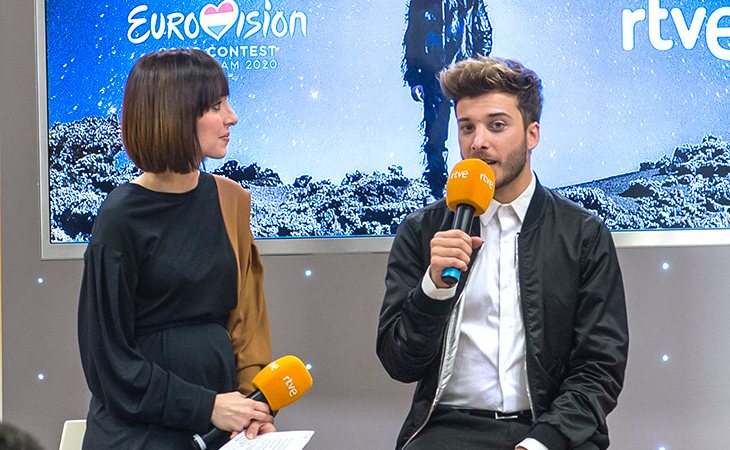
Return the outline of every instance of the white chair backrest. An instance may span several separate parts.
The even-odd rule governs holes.
[[[62,432],[59,450],[81,450],[86,427],[86,420],[67,420],[64,424]]]

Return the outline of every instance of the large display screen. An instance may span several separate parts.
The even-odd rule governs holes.
[[[454,61],[480,53],[517,59],[536,71],[543,81],[545,101],[541,123],[541,142],[532,154],[532,166],[542,184],[555,189],[604,219],[619,245],[693,245],[730,243],[730,1],[636,0],[599,1],[517,0],[359,0],[316,2],[301,0],[116,0],[112,2],[80,2],[73,0],[37,0],[43,258],[78,257],[88,241],[96,212],[110,190],[139,174],[122,148],[119,125],[122,97],[128,71],[141,55],[160,48],[195,47],[211,53],[228,72],[231,91],[229,101],[239,117],[225,159],[205,161],[202,170],[234,178],[252,194],[252,228],[263,253],[387,251],[398,224],[407,215],[442,196],[445,176],[460,158],[453,112],[434,87],[435,75]]]

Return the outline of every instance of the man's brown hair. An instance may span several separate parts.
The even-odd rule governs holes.
[[[123,144],[128,155],[137,167],[147,172],[158,173],[168,171],[179,173],[188,173],[198,169],[202,158],[197,132],[197,120],[219,100],[229,94],[228,82],[224,70],[215,59],[203,51],[192,49],[174,49],[151,52],[141,57],[134,65],[128,78],[123,99],[121,124]]]
[[[496,92],[511,94],[516,96],[518,108],[523,118],[523,123],[525,127],[534,122],[539,122],[542,110],[542,83],[536,73],[515,60],[480,56],[475,58],[460,61],[441,72],[439,79],[443,93],[457,104],[462,98],[473,98],[486,94]]]

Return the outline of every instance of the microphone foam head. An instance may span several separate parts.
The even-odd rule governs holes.
[[[493,171],[489,165],[480,159],[472,158],[465,159],[456,164],[451,173],[447,182],[446,189],[446,201],[448,206],[451,210],[456,211],[458,205],[466,204],[472,206],[475,210],[474,216],[479,216],[485,212],[494,195],[495,189],[495,176]]]
[[[310,389],[313,383],[312,378],[304,363],[300,359],[295,356],[287,355],[272,362],[259,372],[252,380],[254,386],[263,394],[272,410],[278,410],[296,401]]]

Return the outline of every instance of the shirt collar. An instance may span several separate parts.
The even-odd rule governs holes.
[[[522,223],[527,213],[528,208],[536,188],[536,178],[531,171],[531,180],[528,186],[516,199],[511,202],[506,204],[502,204],[495,200],[491,201],[486,211],[480,217],[481,225],[484,226],[490,221],[500,206],[511,206],[515,212],[518,218],[520,223]]]

